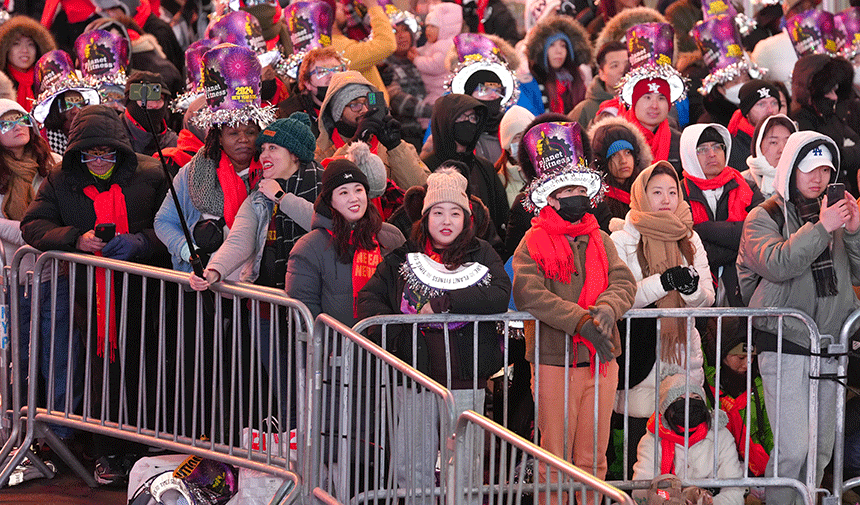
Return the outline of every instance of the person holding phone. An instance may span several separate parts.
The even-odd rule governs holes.
[[[170,129],[167,123],[169,113],[167,105],[170,100],[170,92],[160,75],[145,71],[135,71],[128,79],[125,88],[125,111],[121,117],[134,151],[146,155],[151,156],[157,153],[156,138],[161,148],[176,147],[178,140],[178,134]],[[147,98],[145,110],[140,91],[151,91]]]
[[[829,184],[836,181],[840,165],[840,149],[831,138],[813,131],[800,131],[789,137],[777,167],[774,185],[777,192],[767,202],[752,210],[744,223],[737,263],[742,296],[750,307],[786,307],[801,310],[811,316],[821,335],[838,335],[846,318],[860,306],[852,285],[860,276],[860,212],[853,196],[838,185],[825,194]],[[834,444],[836,383],[821,380],[818,387],[818,444],[816,448],[807,446],[810,375],[810,354],[823,350],[817,345],[810,347],[810,337],[806,324],[793,318],[762,317],[753,318],[753,333],[764,390],[766,406],[771,423],[779,422],[779,438],[774,442],[779,448],[779,476],[804,480],[808,471],[815,471],[816,484],[820,485],[824,468],[829,462]],[[768,487],[766,499],[768,503],[803,503],[793,489]],[[836,372],[836,358],[821,356],[821,376]],[[817,469],[805,469],[808,450],[817,450]],[[774,477],[775,458],[771,456],[765,476]],[[782,337],[782,354],[777,354],[778,334]],[[833,202],[841,188],[842,197],[838,202]],[[781,365],[782,376],[777,378],[777,370]]]

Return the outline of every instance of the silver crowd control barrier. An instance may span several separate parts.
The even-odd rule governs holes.
[[[420,503],[433,504],[445,496],[448,490],[447,457],[446,444],[452,431],[454,400],[451,392],[328,315],[323,314],[317,317],[313,335],[313,372],[310,404],[312,409],[308,445],[308,464],[304,473],[309,493],[322,503],[340,502],[346,504],[375,503],[388,505],[402,503],[410,505]]]
[[[628,469],[636,455],[629,452],[630,417],[629,402],[631,359],[635,361],[630,344],[637,336],[630,321],[641,320],[655,320],[656,347],[654,351],[659,358],[661,346],[660,332],[662,319],[682,319],[690,342],[697,319],[714,318],[717,326],[716,357],[722,352],[722,322],[725,317],[741,318],[747,331],[747,348],[752,349],[752,321],[756,318],[771,317],[778,318],[780,343],[785,321],[792,318],[807,330],[813,349],[831,346],[829,337],[820,335],[813,320],[801,311],[776,308],[758,309],[738,308],[639,309],[628,311],[622,319],[626,328],[622,335],[625,351],[618,361],[623,368],[617,387],[615,409],[621,416],[623,438],[620,460],[622,475],[608,482],[623,490],[646,489],[651,479],[634,481]],[[355,325],[355,331],[363,333],[372,332],[383,348],[392,349],[392,333],[412,339],[412,349],[416,348],[422,325],[433,323],[444,328],[449,384],[442,384],[450,388],[451,343],[448,327],[456,323],[494,322],[503,336],[518,334],[516,328],[535,320],[528,312],[510,312],[505,314],[485,315],[442,314],[426,315],[387,315],[368,318]],[[793,488],[807,505],[812,505],[817,494],[832,495],[829,490],[819,488],[813,471],[802,482],[799,478],[780,477],[779,464],[775,468],[775,477],[757,477],[750,474],[750,429],[746,431],[741,447],[743,474],[740,478],[725,479],[716,477],[717,459],[715,455],[709,478],[692,478],[687,473],[687,465],[677,473],[684,484],[710,488]],[[503,426],[516,432],[508,423],[512,407],[509,391],[516,372],[512,370],[511,339],[505,338],[503,354],[505,364],[500,373],[502,394],[495,397],[502,400],[502,405],[492,404],[494,417],[500,418]],[[808,393],[810,400],[807,412],[808,432],[807,447],[817,447],[818,403],[819,380],[811,380]],[[649,416],[659,407],[661,361],[657,358],[650,379],[641,382],[651,381],[653,404]],[[691,365],[691,346],[687,345],[684,360],[687,395],[693,377],[704,375],[700,367]],[[533,395],[533,411],[534,429],[526,436],[539,446],[540,401]],[[752,364],[755,357],[749,352],[747,362],[745,401],[749,404],[752,400],[752,388],[755,384]],[[574,367],[564,367],[564,391],[556,391],[565,399],[564,419],[560,419],[564,426],[568,425],[569,376]],[[528,372],[533,392],[540,390],[540,364],[536,362]],[[599,374],[595,374],[595,399],[593,425],[598,426],[598,400],[602,382]],[[809,376],[821,377],[820,356],[809,356]],[[769,418],[775,440],[779,440],[779,422],[793,423],[776,414]],[[487,386],[475,376],[472,382],[471,397],[478,398]],[[717,359],[717,363],[708,363],[715,369],[714,380],[719,385],[724,365]],[[478,324],[471,324],[466,333],[472,336],[474,350],[478,344]],[[817,455],[814,450],[807,453],[807,468],[817,468]],[[653,477],[660,475],[656,453],[661,444],[655,443]],[[567,338],[564,362],[571,363],[572,347]],[[535,354],[540,355],[541,337],[537,325]],[[722,393],[717,387],[712,405],[720,405]],[[683,462],[688,462],[689,440],[685,438]],[[751,426],[751,409],[746,409],[744,421],[746,426]],[[597,474],[597,459],[590,466],[581,469]],[[596,454],[598,433],[595,428],[591,442]],[[417,356],[403,358],[413,366],[417,366]],[[565,452],[570,451],[570,441],[565,433]],[[480,402],[475,402],[478,412],[485,413]],[[776,446],[770,456],[778,458],[779,450]],[[475,369],[479,358],[476,353],[472,353]],[[781,342],[776,354],[782,357],[783,351]],[[776,405],[792,399],[777,398]],[[781,384],[782,371],[779,366],[777,372]],[[719,431],[715,436],[715,443],[719,442]]]
[[[842,503],[843,492],[860,487],[860,477],[855,477],[845,480],[844,474],[846,463],[845,451],[846,431],[846,399],[844,394],[839,394],[835,405],[836,425],[836,443],[833,456],[833,474],[834,495],[823,505],[836,505]],[[844,323],[839,336],[839,340],[835,344],[831,352],[839,356],[838,365],[836,375],[838,379],[847,383],[848,353],[857,351],[853,345],[852,338],[860,326],[860,308],[849,316]]]
[[[481,503],[492,505],[508,503],[521,503],[524,496],[529,495],[543,503],[554,500],[558,503],[573,503],[573,496],[581,498],[584,492],[595,503],[611,503],[634,505],[633,499],[624,492],[565,461],[557,456],[535,445],[474,411],[466,411],[459,416],[453,440],[452,472],[455,484],[452,488],[453,504],[462,505]],[[469,441],[476,440],[487,440],[488,450],[480,457],[479,461],[487,482],[475,482],[472,478],[471,467],[476,457]],[[541,484],[533,476],[536,464],[548,467],[556,477],[553,485]]]
[[[38,436],[90,486],[98,485],[68,448],[62,435],[77,430],[103,437],[185,453],[284,478],[275,503],[298,498],[299,466],[304,457],[302,443],[290,451],[291,427],[297,435],[307,432],[302,414],[307,411],[306,364],[312,321],[308,308],[277,291],[244,284],[219,283],[211,292],[190,292],[186,273],[87,255],[51,251],[40,255],[32,272],[29,371],[40,370],[45,382],[30,380],[21,420],[26,423],[26,433],[0,474],[0,484],[6,484],[13,469],[29,454],[29,448]],[[16,322],[22,309],[13,303],[11,321]]]

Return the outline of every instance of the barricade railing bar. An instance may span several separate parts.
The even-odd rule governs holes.
[[[26,406],[21,409],[29,428],[0,475],[0,483],[6,483],[12,470],[24,457],[36,437],[43,437],[51,448],[92,487],[97,484],[56,434],[72,429],[211,459],[284,478],[279,497],[297,498],[298,464],[304,458],[302,444],[290,452],[290,427],[298,434],[307,432],[301,413],[307,412],[306,364],[312,320],[308,308],[279,291],[260,289],[241,283],[219,283],[209,292],[198,293],[188,290],[188,273],[87,255],[52,251],[40,254],[33,270],[30,330],[30,349],[40,349],[45,338],[51,351],[46,360],[37,352],[30,352],[28,369],[48,372],[42,392],[37,381],[29,380]],[[19,317],[13,304],[11,318],[14,322]],[[50,325],[40,325],[47,314]]]
[[[455,486],[452,486],[453,504],[461,505],[484,503],[489,505],[522,504],[523,496],[540,497],[543,503],[553,495],[559,503],[573,502],[562,497],[563,494],[582,496],[586,492],[595,503],[614,503],[631,505],[635,503],[629,495],[514,433],[489,419],[473,411],[465,411],[458,418],[453,440],[455,447],[452,462]],[[471,466],[475,457],[468,442],[476,439],[485,439],[489,441],[487,450],[480,460],[487,482],[475,483],[472,478]],[[531,478],[531,472],[536,470],[535,465],[545,465],[558,477],[554,485],[539,484],[538,480]]]
[[[843,492],[860,486],[860,477],[855,477],[844,481],[845,459],[846,415],[845,394],[838,394],[835,407],[836,425],[835,444],[833,456],[833,478],[834,494],[832,500],[833,504],[841,503]],[[860,309],[853,311],[845,321],[841,329],[838,342],[834,343],[831,353],[839,356],[836,377],[847,382],[848,354],[854,350],[852,338],[860,326]]]
[[[447,493],[446,443],[453,430],[454,397],[452,393],[366,338],[326,314],[317,317],[314,329],[312,350],[313,366],[310,433],[307,441],[310,457],[304,474],[309,492],[314,496],[346,503],[374,503],[397,504],[434,503]],[[439,455],[443,458],[437,474],[436,462]]]

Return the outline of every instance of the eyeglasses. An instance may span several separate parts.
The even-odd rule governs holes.
[[[697,155],[708,155],[714,152],[720,151],[721,152],[725,152],[726,148],[725,144],[717,143],[712,144],[704,144],[697,147],[695,151]]]
[[[75,108],[79,109],[89,105],[89,100],[83,99],[80,101],[67,101],[66,99],[62,99],[59,103],[59,112],[62,113],[66,112]]]
[[[362,109],[368,109],[367,98],[363,97],[360,97],[347,104],[346,108],[347,107],[353,112],[357,113],[362,111]]]
[[[81,157],[81,161],[88,164],[97,161],[103,161],[108,163],[112,163],[116,162],[116,151],[112,151],[100,155],[90,154],[91,153],[82,152]]]
[[[478,118],[474,111],[462,114],[460,117],[459,116],[456,122],[465,122],[467,121],[473,124],[477,124],[478,120]]]
[[[315,76],[321,79],[324,78],[330,74],[342,72],[346,71],[346,65],[342,64],[332,67],[317,67],[310,71],[310,74]]]
[[[472,94],[473,97],[481,99],[492,99],[500,97],[504,95],[504,89],[502,85],[498,83],[481,83],[483,84],[478,84]]]
[[[29,128],[33,126],[30,116],[25,114],[14,120],[0,120],[0,133],[4,134],[14,129],[16,126],[21,125]]]

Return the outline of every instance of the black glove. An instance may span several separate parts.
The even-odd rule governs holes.
[[[614,358],[613,350],[613,346],[609,338],[599,331],[592,320],[588,320],[580,329],[580,335],[587,340],[592,343],[597,353],[599,359],[601,363],[606,363]]]
[[[356,129],[355,139],[365,142],[369,142],[371,137],[375,135],[378,139],[381,133],[385,128],[382,120],[373,115],[367,114],[358,121]]]
[[[682,285],[678,285],[676,289],[683,295],[690,295],[696,292],[698,288],[699,280],[700,276],[693,266],[685,267],[691,278],[689,282]]]
[[[399,146],[401,142],[400,123],[390,116],[386,116],[384,120],[384,127],[377,135],[377,137],[380,142],[387,150],[391,150]]]
[[[678,289],[681,286],[687,286],[692,280],[692,276],[688,267],[676,266],[666,270],[660,277],[661,283],[666,292]]]

